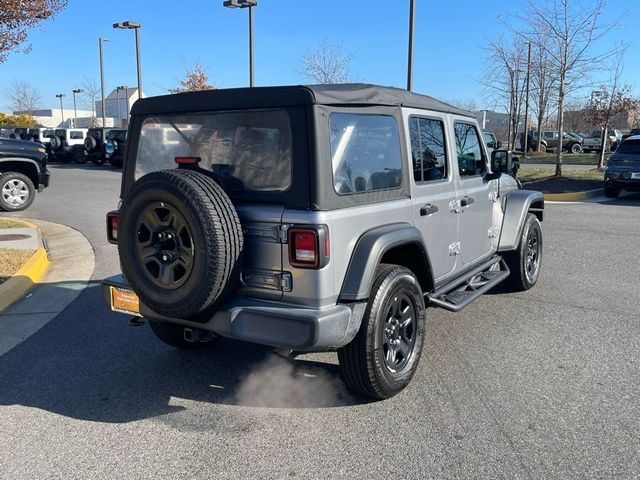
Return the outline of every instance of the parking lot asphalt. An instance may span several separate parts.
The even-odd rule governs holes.
[[[425,348],[416,376],[407,390],[388,401],[370,402],[349,395],[337,374],[335,354],[306,355],[287,362],[261,347],[224,340],[206,350],[192,352],[176,351],[156,340],[147,326],[129,327],[125,317],[108,311],[101,301],[97,284],[89,287],[59,315],[31,337],[0,358],[0,478],[12,478],[400,478],[637,478],[640,471],[640,278],[638,240],[640,236],[640,195],[627,195],[615,201],[547,205],[545,222],[543,270],[537,287],[526,293],[491,292],[458,314],[429,308]],[[118,270],[117,251],[104,240],[104,212],[117,206],[119,171],[106,168],[52,165],[52,184],[22,216],[70,225],[84,233],[96,251],[95,281]]]

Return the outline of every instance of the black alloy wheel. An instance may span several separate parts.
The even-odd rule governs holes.
[[[163,289],[176,289],[184,284],[192,270],[194,258],[194,243],[192,234],[184,217],[173,205],[163,202],[158,202],[147,206],[140,214],[137,221],[136,251],[136,258],[149,281]]]

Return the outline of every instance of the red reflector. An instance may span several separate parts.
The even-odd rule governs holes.
[[[113,212],[108,212],[106,217],[107,223],[107,239],[109,243],[115,244],[119,243],[118,242],[119,212],[117,211],[111,211]]]
[[[194,165],[195,165],[201,161],[201,157],[175,157],[175,163],[179,164]]]
[[[328,257],[330,256],[330,241],[328,233],[325,237],[325,246],[324,244],[325,250],[325,256]]]

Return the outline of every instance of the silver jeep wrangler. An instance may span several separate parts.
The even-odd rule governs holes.
[[[299,352],[337,350],[345,383],[355,392],[375,398],[387,398],[401,391],[411,380],[421,355],[428,305],[456,312],[504,280],[515,290],[529,290],[538,280],[542,254],[543,196],[538,192],[521,190],[511,175],[511,153],[496,149],[489,160],[476,119],[469,113],[428,97],[397,89],[358,84],[226,89],[147,98],[134,103],[131,119],[119,210],[107,214],[108,238],[118,246],[123,274],[103,281],[103,296],[112,310],[146,318],[156,336],[174,347],[196,348],[222,336]]]

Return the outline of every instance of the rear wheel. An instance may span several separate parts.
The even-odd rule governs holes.
[[[33,182],[24,174],[16,172],[7,172],[0,175],[0,209],[7,211],[18,211],[26,209],[32,204],[35,197],[35,188]]]
[[[417,368],[422,350],[425,326],[425,307],[422,291],[416,278],[410,270],[402,266],[382,264],[378,267],[375,279],[359,332],[351,342],[337,351],[342,375],[348,387],[354,392],[378,399],[389,398],[403,390],[410,382]]]
[[[541,226],[536,216],[530,213],[528,213],[520,237],[519,245],[516,251],[506,253],[504,258],[510,271],[510,275],[507,280],[512,289],[516,291],[523,291],[532,288],[537,282],[539,276],[541,264],[543,243]]]
[[[547,148],[546,145],[542,144],[541,144],[539,148],[539,151],[543,153],[546,153],[547,152]]]
[[[611,185],[605,185],[604,190],[605,196],[609,198],[616,198],[618,197],[620,193],[620,189]]]

